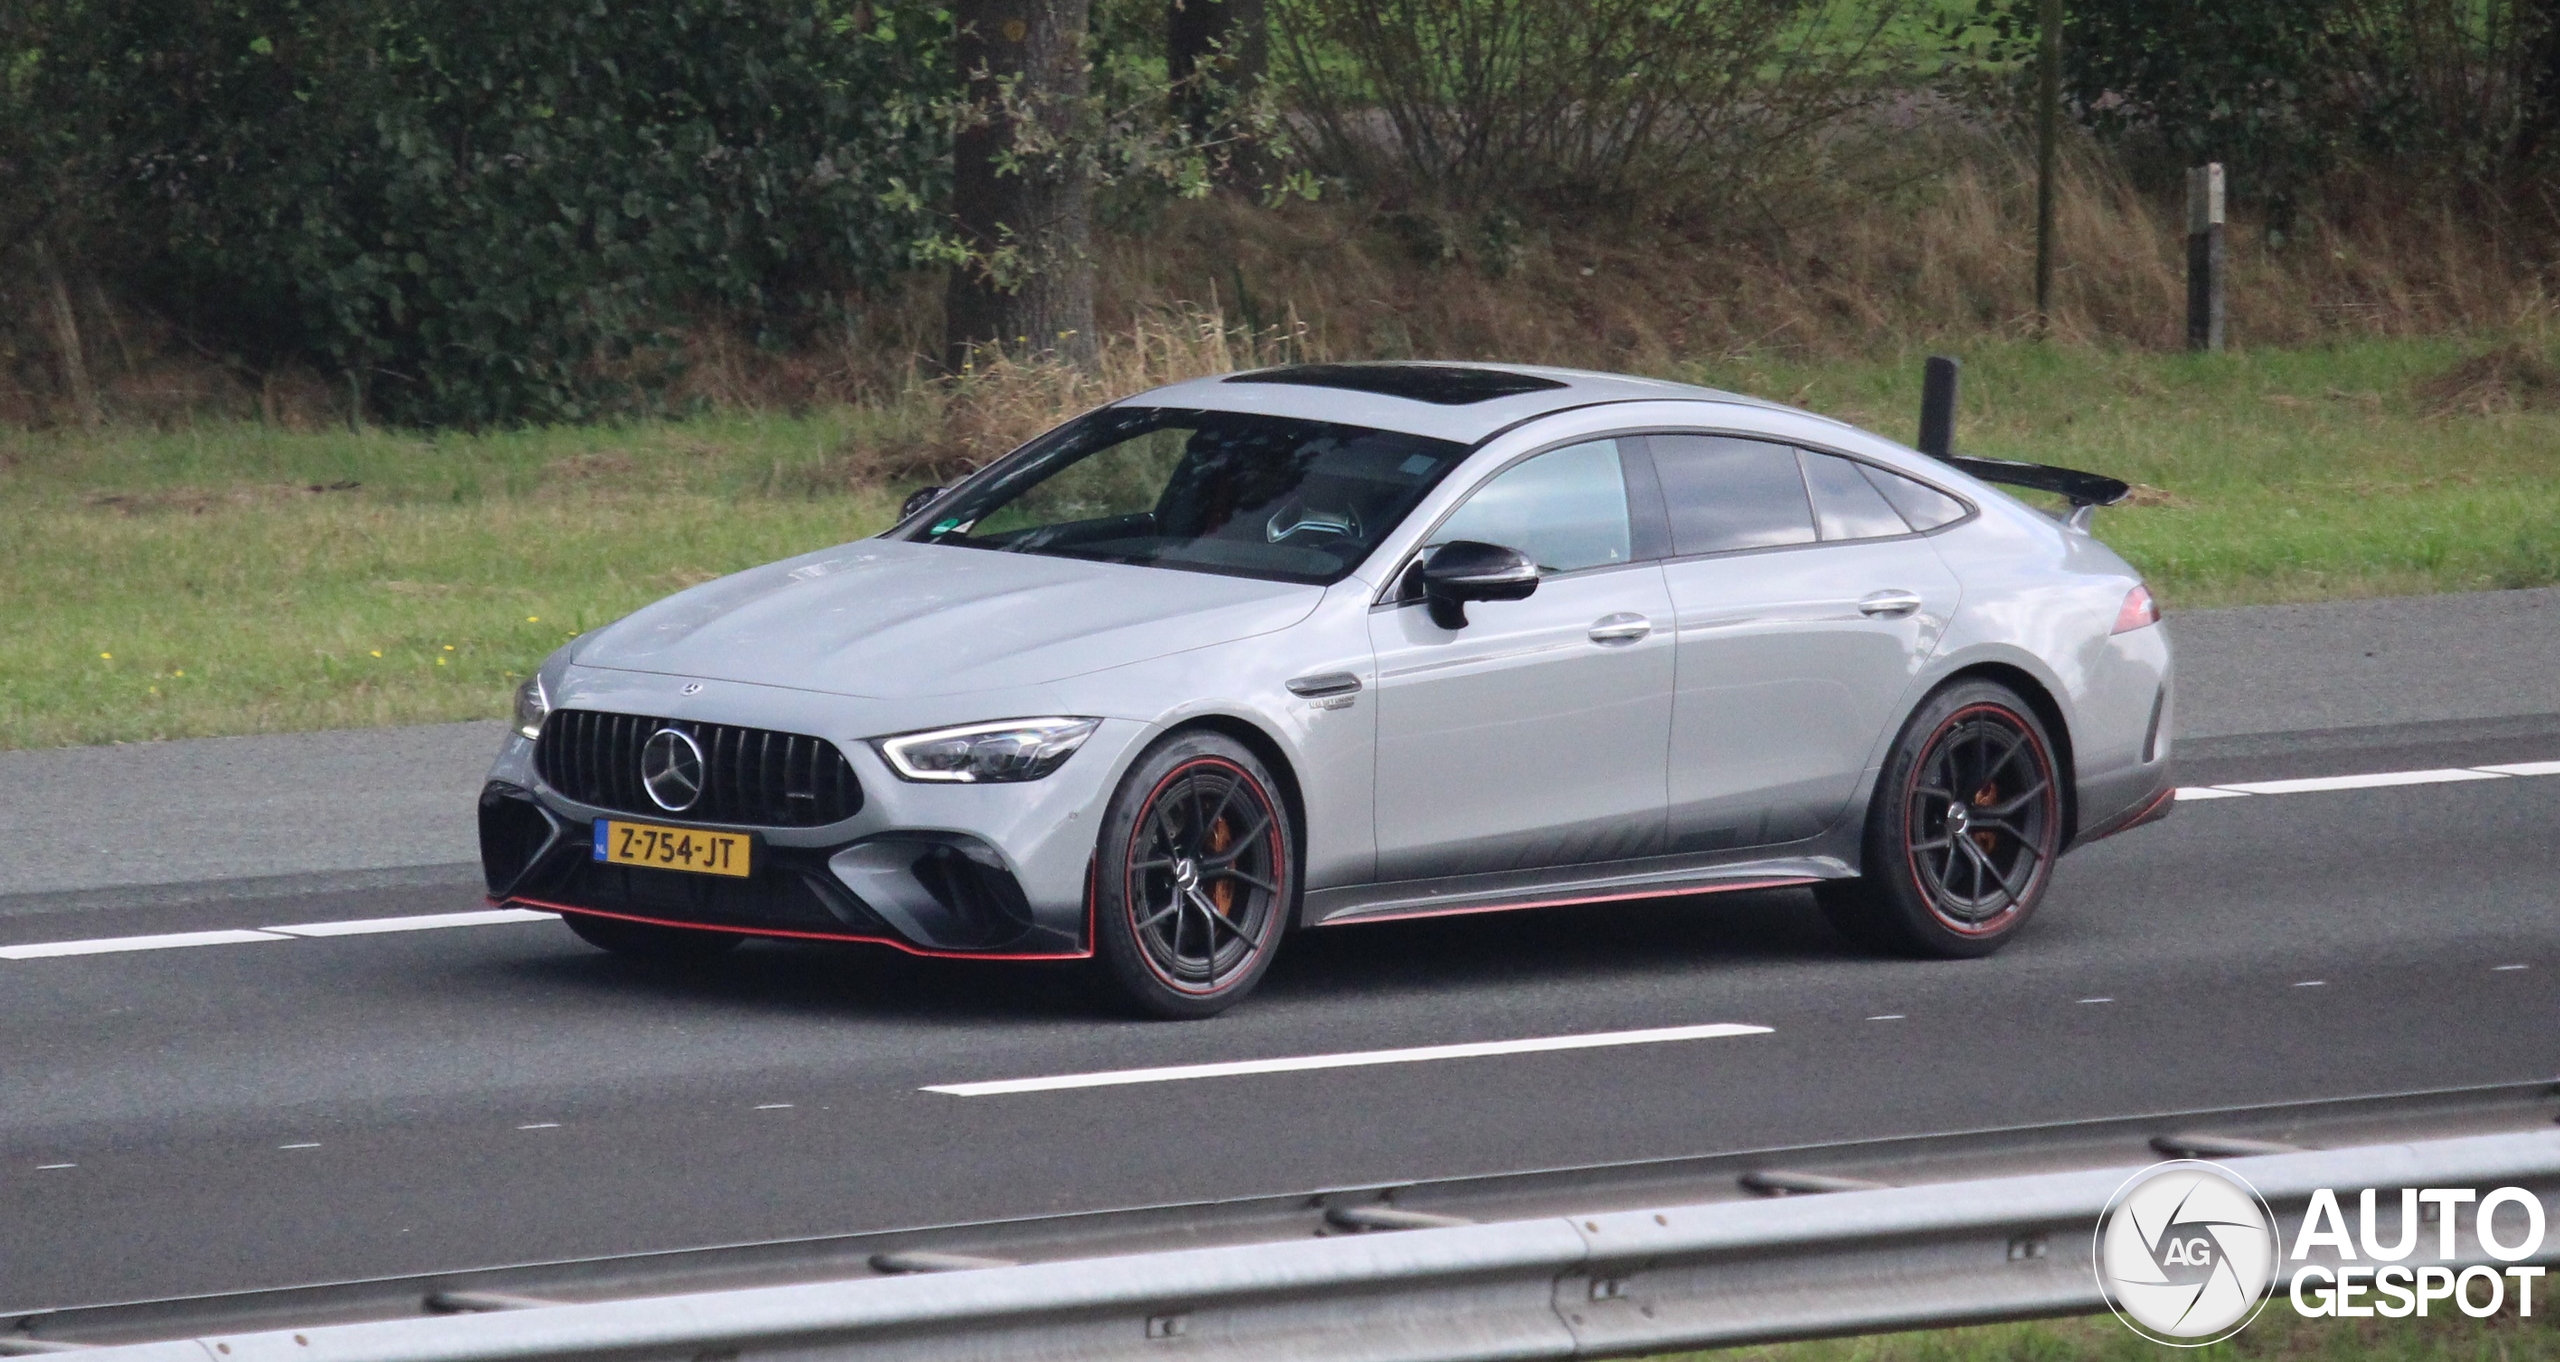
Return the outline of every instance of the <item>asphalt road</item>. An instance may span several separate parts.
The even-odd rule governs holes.
[[[918,961],[877,949],[756,945],[694,972],[649,969],[592,952],[551,921],[306,937],[256,929],[476,911],[467,809],[498,726],[488,724],[1,755],[0,916],[0,1312],[904,1226],[2151,1112],[2560,1076],[2560,774],[2183,802],[2176,817],[2067,859],[2040,920],[2001,957],[1956,965],[1865,960],[1835,939],[1801,891],[1338,929],[1296,939],[1253,1001],[1218,1021],[1176,1027],[1105,1019],[1072,969]],[[2182,783],[2197,784],[2560,759],[2560,590],[2180,615]],[[952,1083],[1722,1023],[1766,1032],[1575,1050],[982,1096],[922,1091]],[[232,930],[230,944],[27,957],[27,943]]]
[[[2560,1074],[2559,774],[2185,802],[2176,817],[2067,859],[2040,920],[2001,957],[1967,964],[1869,961],[1835,940],[1800,892],[1336,929],[1295,940],[1256,999],[1216,1022],[1175,1026],[1099,1019],[1071,970],[920,962],[874,949],[753,945],[705,969],[657,971],[591,952],[550,921],[0,961],[0,1309],[23,1309],[984,1218],[2177,1109],[2540,1079]],[[919,1089],[977,1080],[1711,1023],[1747,1023],[1767,1033],[1597,1049],[971,1097]],[[0,945],[474,910],[468,890],[430,886],[146,906],[73,907],[0,919]],[[2560,727],[2432,722],[2341,751],[2205,757],[2188,783],[2560,758]]]

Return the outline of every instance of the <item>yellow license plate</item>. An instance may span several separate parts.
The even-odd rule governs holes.
[[[601,862],[746,878],[752,874],[752,839],[748,834],[716,832],[618,820],[596,820],[593,826],[593,860]]]

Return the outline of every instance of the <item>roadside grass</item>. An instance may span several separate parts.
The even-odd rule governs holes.
[[[2300,1318],[2278,1300],[2237,1336],[2217,1344],[2176,1351],[2193,1362],[2237,1362],[2244,1359],[2278,1359],[2282,1362],[2560,1362],[2560,1328],[2546,1311],[2520,1319],[2511,1307],[2490,1319],[2474,1319],[2446,1310],[2423,1319],[2346,1321]],[[2113,1317],[2103,1315],[1719,1350],[1652,1359],[1656,1362],[2156,1362],[2170,1351],[2137,1335]]]
[[[932,442],[946,417],[929,395],[871,406],[719,415],[681,422],[430,436],[207,423],[171,429],[0,434],[0,749],[499,716],[510,687],[562,641],[692,582],[877,531],[912,484],[862,471],[899,462],[882,452]],[[2487,398],[2452,413],[2433,410],[2417,389],[2488,342],[2425,338],[2202,356],[2008,341],[1968,346],[1959,445],[1966,451],[2088,468],[2140,482],[2144,504],[2100,513],[2098,533],[2144,570],[2170,608],[2560,583],[2560,413]],[[1753,356],[1679,366],[1669,374],[1801,404],[1907,440],[1918,407],[1918,354],[1883,360],[1816,362]]]

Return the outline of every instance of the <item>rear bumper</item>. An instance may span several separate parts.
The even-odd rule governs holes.
[[[491,900],[506,905],[751,936],[878,943],[918,955],[1021,959],[1077,959],[1090,954],[1090,930],[1067,931],[1036,918],[1000,857],[969,839],[948,834],[882,834],[833,845],[793,846],[758,839],[752,876],[735,878],[606,863],[594,859],[591,819],[557,810],[533,791],[505,781],[490,781],[479,800],[482,861]]]

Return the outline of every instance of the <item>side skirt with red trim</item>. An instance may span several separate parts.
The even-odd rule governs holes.
[[[489,900],[494,906],[523,908],[631,922],[639,924],[744,937],[882,945],[921,958],[1024,962],[1081,960],[1092,957],[1089,925],[1085,944],[1079,950],[1056,952],[997,952],[945,950],[921,947],[901,940],[874,935],[759,928],[730,928],[563,904],[521,896]]]

